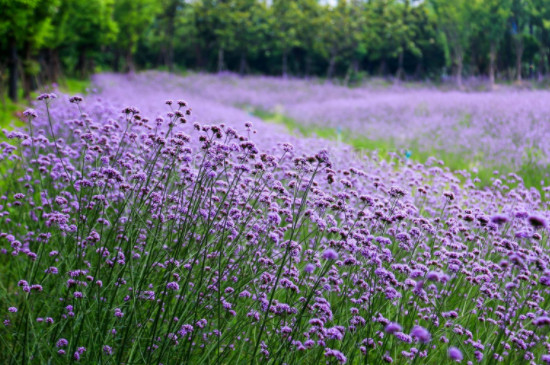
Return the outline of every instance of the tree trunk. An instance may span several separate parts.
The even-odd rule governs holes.
[[[329,64],[327,71],[327,79],[331,79],[333,77],[336,61],[336,57],[334,53],[332,53],[330,57]]]
[[[345,77],[344,83],[345,85],[349,85],[352,76],[357,74],[359,69],[358,62],[357,58],[354,57],[349,67]]]
[[[493,90],[495,85],[495,67],[496,57],[497,47],[496,42],[492,41],[490,46],[489,63],[489,77],[490,89]]]
[[[516,81],[521,84],[522,78],[522,71],[521,67],[522,61],[522,57],[524,49],[523,40],[520,35],[518,35],[514,43],[515,43],[516,59]]]
[[[224,50],[221,46],[218,50],[218,64],[217,69],[218,67],[218,72],[222,72],[224,68]]]
[[[247,67],[246,54],[243,50],[243,52],[241,52],[240,61],[239,71],[240,75],[244,75],[246,71]]]
[[[5,95],[6,77],[6,71],[3,64],[0,64],[0,101],[3,106],[5,106],[6,101],[4,95]]]
[[[422,59],[419,59],[416,65],[415,71],[414,74],[414,78],[417,80],[421,77],[422,73],[423,66],[422,63]]]
[[[23,96],[30,104],[31,100],[30,95],[32,86],[31,81],[32,76],[30,68],[31,66],[31,53],[30,46],[27,42],[24,47],[24,60],[22,64],[22,72]]]
[[[195,44],[194,48],[195,60],[196,65],[198,69],[203,69],[204,67],[204,63],[203,54],[201,48],[199,44]]]
[[[359,73],[359,60],[357,58],[353,58],[352,63],[352,69],[355,74]]]
[[[385,76],[386,74],[387,66],[387,62],[385,57],[383,57],[380,62],[379,69],[379,73],[381,76]]]
[[[113,64],[113,71],[118,73],[120,70],[120,52],[117,47],[114,51]]]
[[[59,53],[57,49],[52,49],[54,50],[50,50],[50,77],[52,81],[53,82],[57,82],[62,73],[61,64],[61,62],[59,58]]]
[[[135,73],[135,67],[133,59],[133,56],[131,51],[131,47],[129,47],[127,51],[125,56],[126,68],[127,73],[131,74]]]
[[[79,74],[81,79],[85,79],[87,75],[87,53],[85,48],[84,48],[80,50],[79,55],[78,62],[78,66]]]
[[[463,88],[462,76],[463,66],[463,59],[462,55],[458,55],[456,61],[456,82],[457,86],[461,91]]]
[[[404,73],[404,69],[403,65],[404,61],[404,53],[402,50],[399,54],[398,59],[398,66],[396,74],[396,78],[399,82],[402,78]]]
[[[546,50],[544,46],[541,46],[539,51],[540,53],[539,61],[538,74],[538,78],[539,82],[544,80],[545,74],[546,73],[545,66],[546,54]]]
[[[35,79],[37,82],[39,86],[43,84],[48,84],[52,82],[49,77],[48,57],[47,50],[41,50],[38,55],[39,69],[40,70],[36,78]]]
[[[173,72],[174,66],[174,38],[175,20],[177,13],[177,9],[179,0],[171,1],[169,5],[166,9],[165,15],[167,19],[167,26],[166,31],[167,45],[165,61],[169,72]]]
[[[165,45],[161,45],[160,50],[157,55],[155,62],[155,65],[158,67],[163,66],[168,67],[168,63],[167,58],[168,57],[167,52]]]
[[[349,66],[344,79],[344,85],[348,86],[351,79],[352,72],[352,67],[351,65]]]
[[[311,72],[312,64],[312,60],[310,55],[308,54],[307,53],[305,60],[305,68],[304,73],[306,78],[308,78]]]
[[[166,61],[169,72],[173,72],[174,68],[174,48],[172,39],[170,39],[168,46],[167,55],[167,59]]]
[[[17,46],[14,38],[10,38],[9,43],[9,60],[8,64],[9,72],[9,77],[8,96],[13,102],[17,102],[18,98],[17,82],[18,80],[17,69],[18,65]]]
[[[288,71],[288,51],[284,50],[282,56],[282,75],[285,79],[287,77]]]

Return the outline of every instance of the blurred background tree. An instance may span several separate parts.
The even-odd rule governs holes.
[[[341,79],[347,84],[359,80],[364,76],[381,76],[396,80],[442,80],[451,75],[461,88],[464,77],[486,77],[490,88],[499,80],[520,82],[525,79],[543,82],[547,79],[550,60],[550,0],[279,0],[0,0],[0,97],[15,100],[21,95],[28,97],[33,89],[65,77],[85,78],[92,73],[104,70],[131,72],[137,69],[162,68],[170,71],[190,69],[213,72],[226,71],[274,75],[314,76]]]

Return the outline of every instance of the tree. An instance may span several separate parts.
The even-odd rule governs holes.
[[[421,52],[416,42],[420,40],[418,36],[419,31],[416,26],[419,25],[414,21],[415,17],[414,10],[415,6],[411,4],[410,0],[405,0],[392,6],[394,16],[391,16],[395,19],[392,25],[392,29],[391,33],[395,47],[395,52],[398,58],[398,65],[396,75],[396,77],[399,81],[403,76],[404,72],[404,68],[403,64],[405,51],[409,51],[416,56],[420,56]]]
[[[534,31],[537,37],[539,47],[538,62],[538,76],[539,80],[543,78],[547,70],[548,57],[550,54],[549,50],[550,42],[550,0],[531,0],[530,13],[530,18],[532,23],[536,29]]]
[[[418,77],[424,69],[425,66],[430,66],[429,71],[440,68],[443,63],[442,60],[441,44],[437,40],[436,26],[433,14],[429,10],[429,6],[424,2],[413,5],[410,14],[410,23],[414,30],[414,38],[411,39],[414,44],[414,50],[411,46],[411,53],[416,59],[415,77]]]
[[[51,73],[55,79],[58,73],[59,62],[58,57],[60,51],[64,50],[77,55],[75,71],[84,79],[92,70],[91,55],[100,51],[101,47],[114,42],[118,32],[118,28],[113,18],[114,6],[114,0],[89,0],[85,1],[75,0],[62,0],[59,12],[54,20],[54,27],[47,45],[51,52]]]
[[[193,4],[194,19],[200,43],[196,46],[217,51],[217,71],[220,72],[225,68],[225,53],[228,48],[234,47],[235,35],[235,30],[231,27],[233,23],[232,18],[230,0],[199,0]]]
[[[31,59],[33,51],[38,48],[43,44],[51,26],[52,16],[56,13],[57,1],[39,0],[0,0],[1,9],[0,22],[0,38],[5,43],[8,50],[8,66],[9,72],[8,95],[11,100],[17,101],[18,97],[18,66],[22,64],[25,90],[25,94],[28,98],[31,86],[31,78],[36,72],[36,65]],[[23,51],[23,63],[20,62],[19,51]]]
[[[378,72],[382,75],[386,74],[388,58],[395,57],[395,47],[393,33],[393,24],[395,16],[394,8],[395,4],[393,0],[373,0],[368,2],[365,11],[368,32],[363,34],[361,38],[366,46],[369,50],[369,58],[371,62],[379,62]]]
[[[320,48],[323,55],[328,58],[328,66],[326,75],[329,79],[333,77],[337,60],[340,58],[348,59],[357,56],[354,54],[362,43],[362,34],[364,19],[359,2],[349,2],[345,0],[340,0],[335,7],[327,9],[324,13],[323,27],[321,29],[320,36],[322,47]]]
[[[128,72],[134,72],[135,68],[133,57],[137,47],[138,41],[143,35],[147,28],[152,24],[155,17],[160,10],[159,3],[155,0],[117,0],[115,3],[114,14],[114,18],[120,30],[116,40],[116,45],[123,55],[125,60],[125,70]]]
[[[176,27],[176,19],[179,15],[178,11],[185,6],[184,0],[162,0],[160,3],[161,10],[158,17],[159,33],[160,33],[161,53],[163,57],[163,63],[171,73],[173,71],[174,59],[174,47]]]
[[[302,16],[302,20],[300,23],[298,32],[300,48],[305,56],[304,76],[309,76],[312,71],[313,65],[313,58],[318,42],[320,32],[325,25],[324,20],[322,15],[326,8],[320,7],[318,0],[302,0],[297,3],[300,8]]]
[[[235,39],[232,43],[231,51],[236,52],[239,58],[239,73],[244,74],[248,68],[247,56],[252,56],[258,53],[261,48],[265,43],[266,35],[269,29],[267,19],[267,9],[264,3],[253,0],[232,0],[231,23],[234,31],[233,35]]]
[[[462,76],[465,51],[469,45],[472,32],[472,2],[469,0],[455,0],[451,1],[445,0],[431,0],[430,2],[436,15],[436,19],[438,27],[445,38],[445,42],[450,48],[450,52],[455,72],[456,83],[459,88],[463,88],[462,81]]]
[[[282,76],[286,77],[288,73],[288,56],[292,49],[300,46],[300,35],[299,33],[300,25],[303,20],[304,15],[299,6],[299,1],[289,0],[273,0],[270,10],[270,26],[274,33],[274,41],[276,49],[280,51],[282,64]]]
[[[527,0],[512,0],[510,23],[514,47],[516,59],[515,67],[516,71],[516,81],[521,84],[522,78],[522,60],[524,49],[524,37],[525,39],[529,18],[529,10],[530,2]]]
[[[474,24],[477,28],[478,32],[483,33],[489,41],[489,75],[490,87],[493,88],[495,83],[496,55],[497,57],[498,46],[504,35],[506,30],[508,20],[510,16],[512,0],[478,0],[475,4],[474,15],[472,19]]]

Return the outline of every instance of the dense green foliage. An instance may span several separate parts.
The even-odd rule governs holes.
[[[55,80],[62,74],[83,77],[99,69],[132,71],[137,68],[190,69],[304,76],[341,77],[348,83],[367,75],[392,75],[399,79],[407,78],[440,80],[454,76],[460,88],[463,76],[484,76],[494,85],[495,78],[520,81],[524,78],[543,79],[548,70],[549,58],[550,0],[348,0],[330,1],[308,0],[107,0],[0,0],[0,92],[16,99],[19,80],[27,97],[32,89]]]

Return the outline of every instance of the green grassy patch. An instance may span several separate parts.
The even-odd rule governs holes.
[[[70,95],[77,94],[87,94],[90,86],[90,80],[86,79],[85,80],[69,78],[66,78],[59,81],[59,90],[65,93]]]
[[[13,102],[6,97],[0,104],[0,128],[8,128],[14,125],[22,125],[22,124],[18,116],[24,109],[25,105],[18,104]]]

